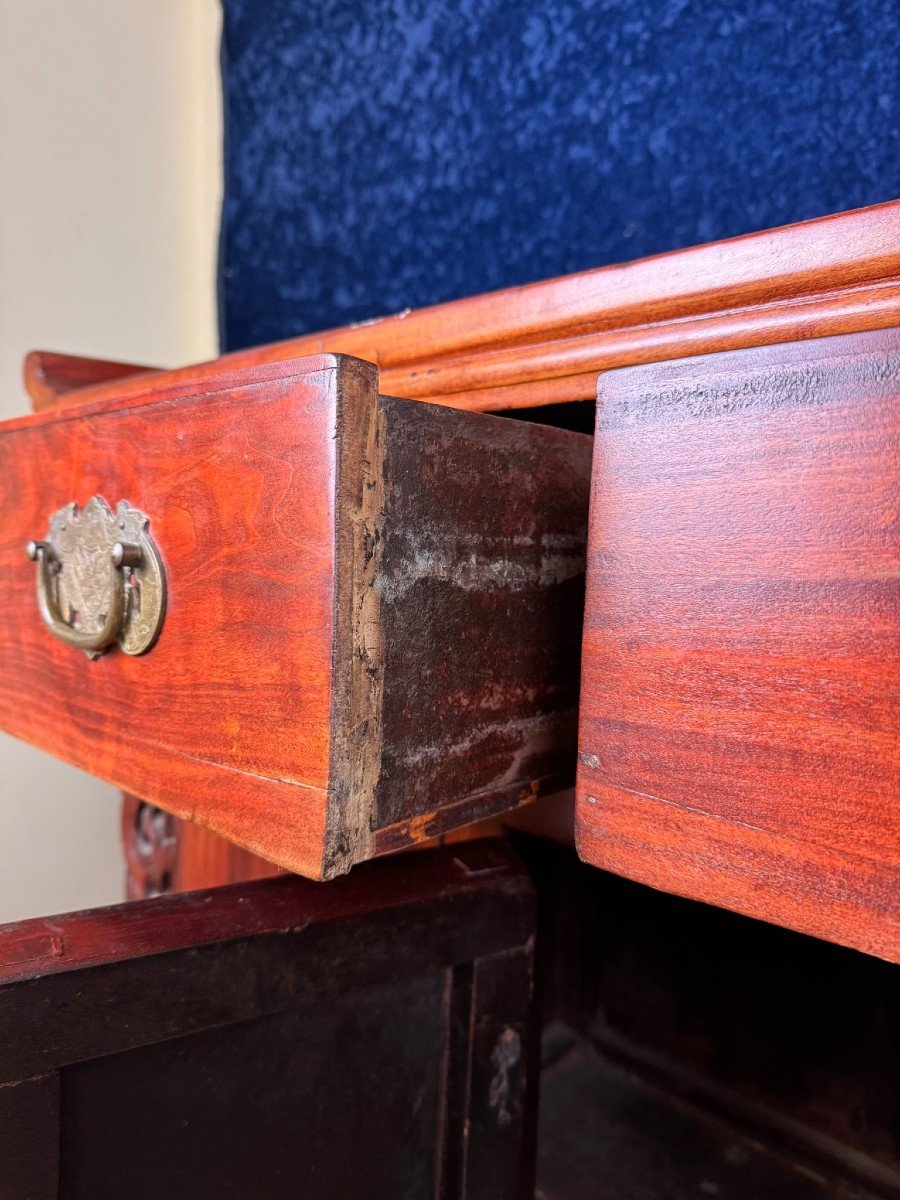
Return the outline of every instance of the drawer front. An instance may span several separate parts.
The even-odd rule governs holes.
[[[0,431],[0,580],[5,618],[0,627],[0,721],[5,729],[185,816],[195,815],[236,839],[316,873],[321,859],[328,771],[333,617],[335,429],[338,377],[335,360],[308,360],[299,373],[280,367],[194,389],[145,397],[142,402],[95,411],[72,410],[52,420],[27,418]],[[122,499],[149,516],[149,530],[164,565],[168,596],[160,636],[149,653],[133,658],[115,647],[94,660],[56,638],[40,619],[34,566],[23,555],[26,540],[44,537],[51,514],[73,500],[82,505],[98,494],[114,509]],[[256,815],[261,807],[266,815],[263,835]]]
[[[591,439],[526,423],[378,396],[376,369],[352,359],[324,356],[175,383],[89,406],[44,413],[0,426],[0,593],[7,617],[0,631],[0,726],[184,818],[195,820],[271,861],[312,878],[329,877],[361,860],[496,813],[573,782],[576,753],[578,680]],[[96,496],[116,515],[121,501],[146,516],[165,580],[166,603],[158,638],[143,655],[123,636],[92,658],[70,644],[90,622],[101,625],[119,586],[104,542],[101,571],[84,567],[87,520],[105,511]],[[25,557],[25,543],[46,541],[50,519],[74,501],[80,508],[63,513],[36,565]],[[63,544],[60,522],[79,525],[78,541]]]
[[[900,612],[898,526],[900,499],[900,331],[889,330],[716,355],[613,372],[600,378],[590,524],[577,803],[577,840],[583,858],[620,874],[892,958],[900,958],[900,738]]]

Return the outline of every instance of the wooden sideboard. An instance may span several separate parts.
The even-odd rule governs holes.
[[[493,411],[531,410],[531,419],[586,428],[593,424],[588,410],[600,375],[602,395],[616,368],[645,368],[633,384],[652,389],[664,418],[667,403],[659,364],[679,360],[671,370],[687,389],[703,390],[711,354],[747,350],[747,377],[780,363],[790,342],[792,367],[814,388],[819,339],[900,325],[900,201],[872,208],[444,305],[227,355],[213,363],[159,374],[139,365],[89,361],[37,352],[26,361],[25,382],[37,407],[124,399],[160,382],[186,385],[204,375],[278,361],[300,353],[352,353],[379,365],[382,390],[458,408]],[[847,826],[846,846],[866,846],[859,864],[877,880],[866,901],[850,864],[838,870],[832,851],[841,829],[832,830],[826,843],[806,842],[831,880],[823,892],[809,885],[809,865],[786,866],[822,815],[813,819],[819,800],[815,780],[807,780],[804,800],[794,797],[794,816],[753,834],[763,842],[750,856],[751,874],[732,877],[738,862],[724,853],[709,860],[686,849],[680,866],[650,848],[623,851],[638,799],[623,800],[618,844],[604,845],[595,814],[581,808],[583,851],[605,865],[683,891],[894,957],[897,953],[894,875],[885,874],[894,856],[896,794],[833,810]],[[190,862],[195,855],[200,879],[220,871],[222,880],[262,868],[209,842],[196,830],[181,862],[185,878],[193,878]],[[684,816],[647,798],[647,820],[660,830],[668,821],[671,845],[677,842]],[[772,591],[759,598],[760,644],[773,635],[779,602]],[[740,504],[742,483],[720,472],[721,504]],[[740,691],[740,679],[708,676],[708,695]],[[633,752],[649,772],[663,769],[636,740]],[[837,909],[868,910],[868,933]],[[714,620],[696,583],[696,621]],[[603,745],[583,747],[588,779],[594,757],[602,764]],[[784,458],[772,465],[782,472],[780,488],[791,488],[791,467]],[[663,524],[677,510],[651,491]],[[646,534],[642,569],[653,575],[651,532]],[[767,858],[766,838],[783,838],[779,861]],[[701,480],[688,472],[684,479],[702,505]],[[856,786],[865,790],[867,771],[858,758]],[[768,802],[775,811],[789,799],[772,793]],[[664,616],[670,596],[664,588],[657,612]],[[761,526],[761,547],[778,534]],[[767,443],[752,467],[763,473]],[[696,787],[699,809],[702,791],[714,790],[711,780]],[[819,487],[826,490],[830,467],[824,463]],[[831,452],[826,438],[818,443],[820,459]],[[686,666],[700,679],[700,658]],[[606,446],[618,435],[601,427]],[[761,522],[771,510],[764,503],[757,510]],[[804,689],[815,689],[815,676],[806,677]],[[886,604],[892,583],[884,577]],[[602,556],[602,534],[593,551]],[[672,479],[674,504],[680,483]],[[707,828],[722,834],[721,821]],[[758,495],[767,482],[758,475]]]
[[[228,354],[216,361],[219,371],[323,352],[350,354],[378,365],[384,394],[431,400],[460,408],[490,411],[594,400],[598,373],[614,368],[724,350],[889,326],[900,322],[900,200],[877,206],[448,303]],[[36,352],[25,361],[25,382],[37,409],[71,398],[122,396],[147,384],[138,375],[152,368]],[[177,371],[179,380],[209,372],[211,363]]]

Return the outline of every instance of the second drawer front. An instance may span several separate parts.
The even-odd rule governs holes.
[[[600,378],[590,533],[577,814],[578,847],[588,861],[642,881],[890,957],[900,957],[900,589],[900,473],[900,331],[887,330],[702,357],[608,373]]]

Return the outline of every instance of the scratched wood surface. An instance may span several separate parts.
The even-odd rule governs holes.
[[[371,856],[502,811],[573,781],[578,664],[591,440],[584,435],[378,396],[375,369],[351,359],[327,356],[180,383],[161,393],[151,378],[144,392],[19,419],[0,427],[0,588],[12,619],[0,630],[0,726],[117,784],[129,793],[223,835],[270,862],[315,878],[330,877]],[[58,641],[40,622],[24,543],[44,535],[51,514],[73,498],[81,503],[97,492],[114,506],[121,498],[147,513],[168,574],[168,605],[161,638],[146,656],[131,658],[114,649],[94,662]],[[223,867],[218,852],[191,879],[211,880]],[[163,854],[152,870],[174,882],[176,873]],[[142,852],[140,837],[129,847],[131,860]]]
[[[534,893],[526,872],[504,844],[483,842],[368,864],[350,876],[321,886],[292,876],[0,927],[0,1194],[9,1200],[156,1198],[239,1200],[307,1195],[344,1200],[375,1196],[409,1200],[522,1200],[533,1195],[535,1097],[532,1078]]]
[[[612,372],[600,378],[591,515],[576,818],[578,851],[590,862],[657,887],[708,901],[896,960],[900,959],[900,553],[896,520],[900,498],[900,331],[893,329]]]
[[[380,726],[366,735],[380,738],[382,749],[375,791],[375,847],[387,850],[528,802],[573,782],[577,742],[577,708],[591,450],[591,438],[552,428],[400,400],[382,399],[385,495],[379,530],[378,605],[383,677]]]
[[[225,355],[214,369],[225,370],[323,351],[351,354],[380,365],[382,392],[485,411],[594,399],[597,373],[621,366],[900,324],[900,202],[896,201],[769,231],[465,299]],[[37,354],[26,361],[25,382],[38,406],[51,403],[81,381],[88,384],[90,371],[66,366],[66,356]],[[104,384],[106,364],[100,363],[88,396],[122,394],[122,384]],[[177,378],[188,379],[213,368],[210,364],[177,371]],[[141,388],[140,380],[132,380],[124,388]]]

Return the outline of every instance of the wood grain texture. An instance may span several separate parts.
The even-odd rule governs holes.
[[[305,874],[321,875],[328,778],[334,576],[335,432],[338,393],[363,376],[374,406],[375,372],[332,358],[320,358],[197,383],[190,389],[133,396],[127,401],[21,419],[0,430],[0,579],[7,615],[0,629],[0,723],[4,728],[176,813],[200,822]],[[152,534],[161,548],[170,582],[164,634],[149,654],[135,659],[114,651],[93,662],[56,640],[38,620],[32,569],[22,569],[22,538],[43,536],[50,513],[75,497],[83,504],[93,493],[128,501],[150,515]]]
[[[325,879],[366,858],[502,811],[573,781],[579,644],[591,444],[586,435],[378,396],[375,369],[351,359],[327,356],[254,368],[127,396],[14,421],[0,427],[0,589],[14,617],[0,633],[0,726],[68,759],[167,811],[201,824],[282,867]],[[83,504],[95,492],[145,511],[167,567],[169,598],[162,636],[149,654],[134,660],[114,650],[93,663],[55,639],[38,619],[33,571],[21,551],[29,537],[43,537],[51,514],[73,498]],[[129,845],[138,893],[140,838]]]
[[[602,376],[599,385],[584,644],[576,833],[580,854],[592,863],[667,890],[722,905],[894,960],[900,959],[900,545],[896,523],[900,498],[900,331],[888,330],[625,370]]]
[[[23,382],[37,412],[56,406],[62,397],[74,391],[147,373],[155,368],[130,363],[49,352],[36,351],[28,354],[23,362]]]
[[[447,851],[425,852],[366,867],[325,886],[284,878],[0,927],[0,1028],[0,1081],[0,1111],[6,1094],[42,1082],[19,1083],[45,1064],[43,1079],[58,1080],[59,1194],[72,1200],[167,1197],[217,1200],[308,1195],[337,1200],[382,1196],[408,1200],[526,1200],[533,1171],[532,970],[535,900],[529,877],[508,849],[500,843],[473,843]],[[35,1137],[6,1139],[0,1127],[0,1149],[10,1150],[3,1181],[31,1178]]]
[[[320,352],[347,353],[378,364],[384,393],[484,411],[593,399],[598,371],[731,349],[900,324],[900,201],[860,210],[436,306],[229,354],[211,364],[159,375],[184,380],[206,373]],[[93,386],[84,396],[116,395],[142,384],[138,381]]]
[[[376,849],[388,849],[512,808],[572,782],[577,740],[577,705],[591,448],[589,437],[541,426],[383,397],[384,498],[377,539],[377,612],[383,680],[378,736],[383,747],[374,789]]]
[[[452,303],[228,355],[214,363],[156,375],[160,383],[311,351],[344,349],[380,364],[382,388],[390,392],[472,409],[509,409],[593,398],[597,371],[620,366],[894,324],[900,317],[900,203],[895,202],[780,229]],[[36,406],[126,394],[142,385],[139,380],[108,381],[105,364],[37,351],[26,362],[26,383]],[[190,831],[192,850],[200,856],[200,879],[217,860],[227,880],[244,866],[230,863],[213,836],[196,827]],[[388,851],[406,843],[416,826],[377,831],[378,850]],[[478,804],[463,804],[455,818],[476,820],[485,814]]]

